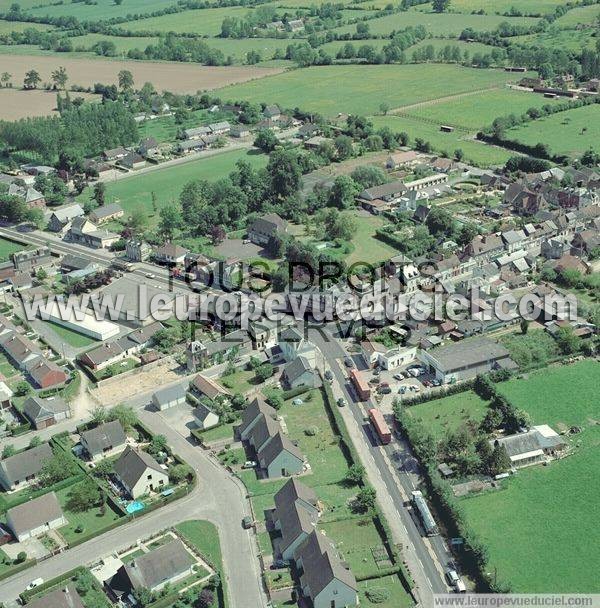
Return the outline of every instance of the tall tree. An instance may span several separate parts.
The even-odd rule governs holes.
[[[3,72],[1,76],[0,77],[0,83],[1,81],[3,87],[8,87],[10,82],[12,78],[12,75],[8,72]]]
[[[41,76],[34,68],[26,73],[24,79],[23,83],[25,89],[36,89],[38,85],[41,81]]]
[[[104,182],[97,182],[94,187],[93,191],[93,195],[94,199],[98,206],[104,206],[105,202],[106,192],[106,186]]]
[[[65,67],[61,66],[55,70],[51,74],[51,78],[54,84],[54,88],[59,89],[66,89],[66,84],[68,80],[68,76]]]
[[[134,79],[132,73],[128,70],[121,70],[118,74],[118,83],[121,90],[125,92],[129,92],[133,90],[134,84]]]

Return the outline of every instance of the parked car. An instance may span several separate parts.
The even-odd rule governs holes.
[[[437,387],[441,386],[441,381],[436,379],[432,381],[433,386]]]
[[[344,398],[340,397],[337,401],[338,408],[339,407],[345,407],[346,405],[346,401]]]
[[[377,390],[378,393],[382,395],[386,394],[390,394],[392,391],[388,384],[388,386],[380,385]]]
[[[245,516],[242,520],[242,527],[245,529],[249,529],[253,527],[253,522],[251,517],[249,516]]]
[[[257,462],[255,461],[246,461],[243,466],[244,469],[256,468],[257,466]]]
[[[466,593],[466,587],[463,581],[459,578],[456,582],[454,586],[454,588],[456,593]]]
[[[407,389],[407,387],[405,386],[401,386],[399,389],[399,394],[405,394]]]
[[[284,561],[280,560],[275,560],[270,566],[270,570],[275,570],[283,568],[285,568],[287,565]]]
[[[348,356],[344,358],[344,363],[346,367],[351,368],[355,367],[355,365],[353,359],[350,357]]]
[[[455,570],[451,568],[448,568],[445,572],[445,577],[447,581],[450,586],[454,586],[459,579],[460,581],[460,578]]]
[[[405,377],[401,374],[403,373],[397,373],[393,375],[393,378],[396,380],[400,381]]]
[[[145,277],[149,279],[154,279],[155,277],[156,276],[152,273],[147,273],[146,272]]]
[[[378,368],[374,368],[373,371],[373,375],[378,376],[379,376],[380,373],[380,369]]]
[[[41,578],[36,578],[29,583],[27,587],[27,590],[31,590],[43,584],[45,579]]]
[[[376,376],[374,377],[372,377],[368,382],[369,384],[374,385],[378,385],[380,382],[380,378]]]
[[[324,376],[327,381],[332,382],[333,380],[333,372],[332,374],[331,370],[326,370]]]

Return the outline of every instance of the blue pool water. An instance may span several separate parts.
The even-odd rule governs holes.
[[[133,501],[128,504],[125,509],[126,509],[127,513],[131,514],[144,509],[145,507],[144,503],[143,503],[139,501]]]

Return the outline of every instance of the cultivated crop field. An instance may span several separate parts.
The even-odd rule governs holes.
[[[120,61],[104,61],[100,59],[67,58],[55,56],[38,56],[0,55],[0,73],[6,71],[13,75],[13,82],[20,83],[28,70],[35,69],[39,72],[43,82],[49,81],[51,72],[60,66],[64,66],[69,77],[68,87],[76,84],[87,87],[99,82],[106,84],[117,83],[119,70],[129,70],[133,74],[136,85],[141,86],[145,82],[151,82],[158,92],[164,90],[182,93],[194,93],[199,90],[208,90],[279,73],[281,69],[249,66],[239,67],[214,67],[172,62]]]
[[[244,99],[255,102],[278,103],[285,108],[299,107],[305,110],[318,112],[332,118],[341,112],[361,114],[375,114],[383,101],[392,109],[445,96],[500,86],[507,82],[518,80],[522,76],[498,70],[481,70],[452,65],[422,64],[418,65],[379,65],[375,66],[353,65],[313,67],[302,70],[289,71],[270,78],[222,89],[218,92],[223,99]]]
[[[393,31],[412,26],[422,25],[426,28],[427,32],[435,36],[458,36],[465,28],[472,28],[477,31],[491,31],[497,28],[500,23],[506,21],[506,17],[495,15],[486,15],[425,13],[416,11],[408,11],[389,15],[367,21],[371,34],[388,35]],[[522,17],[511,18],[511,23],[524,25],[536,23],[537,19]],[[332,30],[337,33],[354,33],[357,25],[345,25]]]
[[[593,360],[573,365],[552,367],[531,375],[528,379],[516,379],[500,385],[499,389],[530,414],[534,423],[548,423],[558,431],[564,426],[581,425],[582,433],[571,437],[573,454],[546,467],[536,466],[521,470],[508,480],[505,489],[462,500],[461,504],[466,520],[489,550],[490,566],[497,569],[498,581],[509,583],[515,592],[600,592],[600,581],[596,574],[600,565],[600,545],[596,542],[600,483],[597,473],[600,467],[600,411],[597,389],[600,383],[600,365]]]
[[[107,200],[111,202],[118,201],[126,212],[141,208],[147,209],[150,219],[150,223],[157,223],[158,215],[152,215],[151,210],[152,191],[156,194],[159,208],[177,200],[184,185],[191,180],[198,179],[216,180],[226,176],[235,168],[235,163],[241,158],[256,166],[262,166],[266,164],[267,156],[240,150],[222,153],[209,157],[191,161],[157,170],[144,174],[135,175],[107,184]],[[79,197],[80,201],[88,200],[92,191],[88,189]]]
[[[56,113],[56,92],[43,90],[27,91],[18,89],[0,88],[0,120],[7,120],[11,121],[32,116],[42,116]],[[99,99],[99,96],[86,93],[78,93],[73,97],[80,96],[88,100]]]
[[[589,106],[568,110],[507,130],[505,138],[531,145],[535,145],[540,142],[548,145],[552,153],[569,155],[576,158],[592,146],[599,151],[600,133],[600,105],[595,104]]]

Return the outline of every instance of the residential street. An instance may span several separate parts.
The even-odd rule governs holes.
[[[323,332],[309,329],[309,339],[319,348],[334,376],[333,389],[335,395],[344,397],[349,405],[340,409],[351,437],[366,470],[369,480],[377,492],[378,500],[391,528],[396,543],[401,543],[403,556],[416,585],[415,592],[422,606],[433,606],[433,593],[447,593],[447,588],[443,578],[443,568],[450,557],[441,537],[423,537],[406,506],[414,486],[414,473],[406,466],[408,462],[415,462],[407,445],[396,437],[387,447],[380,446],[371,434],[370,424],[364,422],[367,408],[374,406],[370,402],[363,405],[356,401],[356,396],[348,384],[342,361],[346,354],[340,343],[328,330]]]

